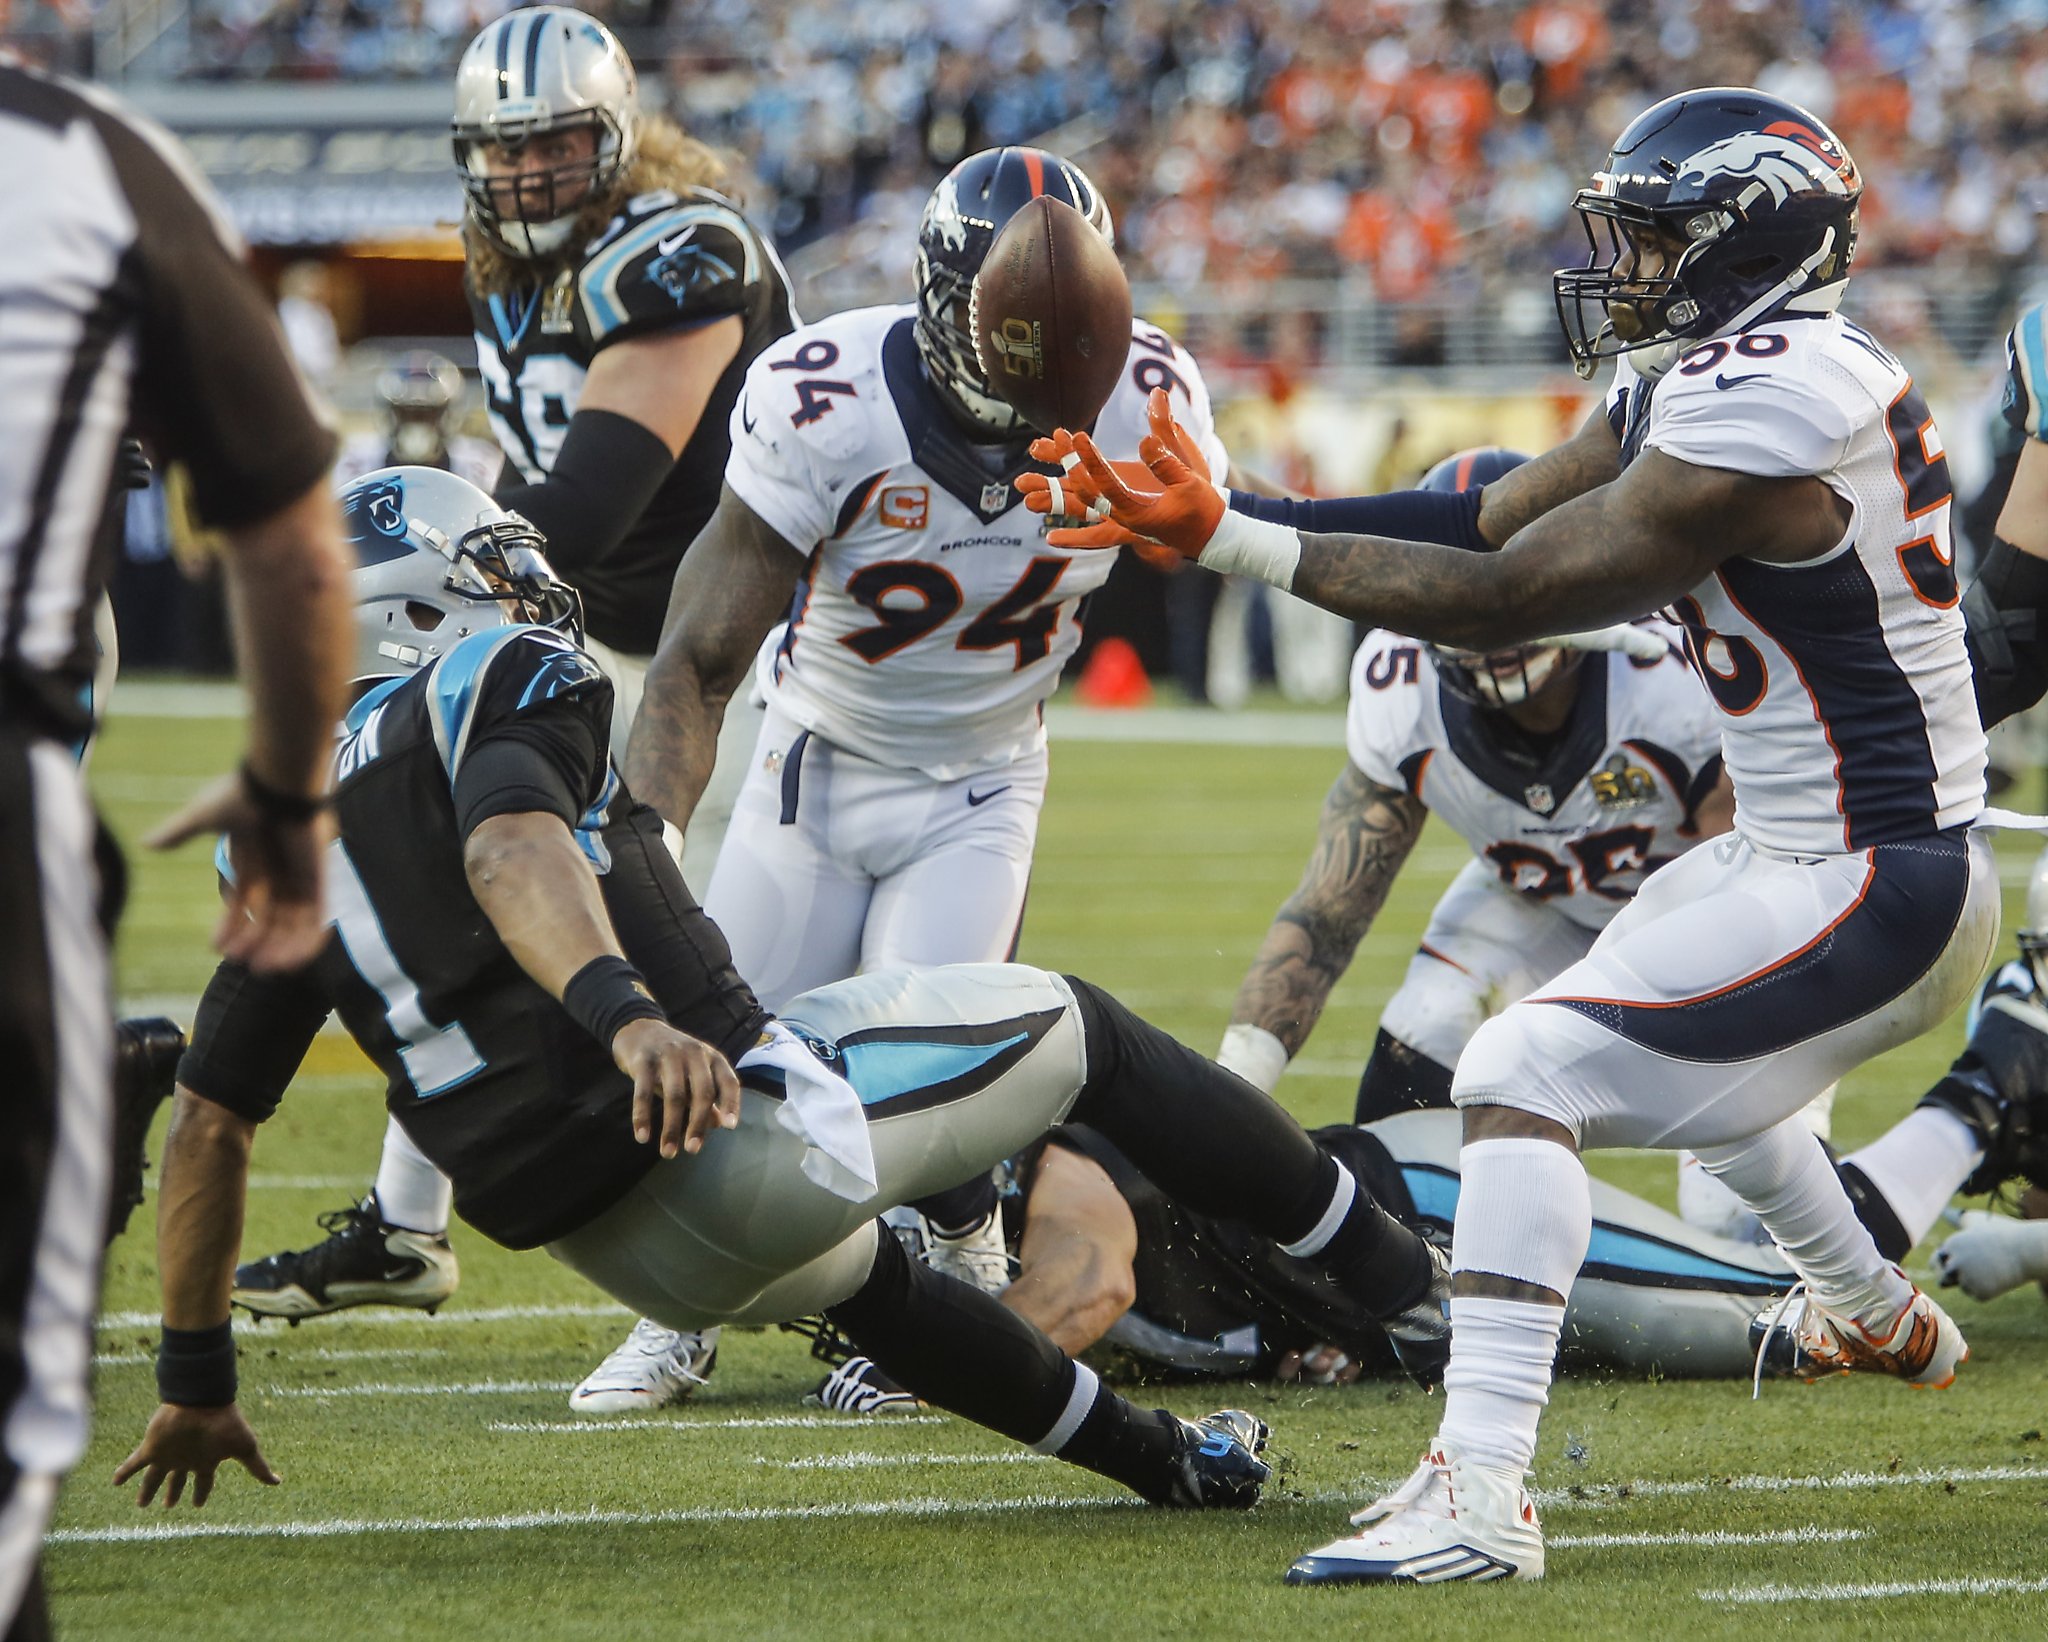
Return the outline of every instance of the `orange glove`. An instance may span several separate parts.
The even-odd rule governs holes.
[[[1157,388],[1148,402],[1149,432],[1139,445],[1140,460],[1160,491],[1132,489],[1087,435],[1060,430],[1030,447],[1034,459],[1063,466],[1062,478],[1028,474],[1016,481],[1029,509],[1042,514],[1093,520],[1088,525],[1056,527],[1047,537],[1051,545],[1065,547],[1108,547],[1141,541],[1159,544],[1190,560],[1198,558],[1226,512],[1225,497],[1210,480],[1205,460],[1186,431],[1173,420],[1167,393]]]

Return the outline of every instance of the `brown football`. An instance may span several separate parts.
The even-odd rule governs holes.
[[[1132,341],[1132,301],[1126,276],[1110,242],[1070,205],[1043,195],[1016,212],[995,239],[975,280],[969,326],[988,387],[1040,431],[1089,428],[1111,395],[1126,364]]]

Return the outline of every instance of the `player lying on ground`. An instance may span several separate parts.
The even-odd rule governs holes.
[[[890,1206],[988,1167],[1070,1113],[1102,1129],[1187,1203],[1232,1216],[1321,1264],[1363,1311],[1381,1312],[1439,1257],[1387,1214],[1269,1098],[1147,1026],[1087,983],[1004,964],[867,975],[799,997],[780,1021],[759,1007],[662,847],[659,816],[631,799],[606,756],[610,684],[573,642],[574,596],[548,572],[533,529],[451,475],[402,468],[364,478],[344,496],[360,568],[363,678],[335,756],[332,937],[312,968],[266,979],[224,962],[209,985],[185,1062],[163,1171],[158,1245],[165,1306],[158,1412],[115,1480],[143,1474],[142,1501],[195,1479],[202,1500],[224,1458],[272,1478],[235,1400],[235,1352],[227,1316],[252,1138],[331,1010],[387,1076],[389,1105],[452,1183],[463,1216],[508,1248],[542,1247],[645,1315],[683,1330],[823,1312],[892,1377],[930,1401],[1170,1504],[1249,1506],[1265,1476],[1259,1422],[1233,1411],[1197,1425],[1134,1409],[986,1293],[910,1261],[874,1217]],[[1442,1357],[1441,1299],[1402,1321],[1424,1377]]]
[[[1454,1246],[1453,1352],[1440,1431],[1408,1483],[1361,1514],[1362,1532],[1310,1553],[1289,1572],[1297,1583],[1540,1578],[1542,1533],[1524,1485],[1570,1291],[1593,1220],[1581,1145],[1689,1147],[1754,1211],[1809,1286],[1787,1321],[1806,1363],[1950,1384],[1967,1348],[1947,1315],[1880,1254],[1798,1109],[1847,1070],[1935,1025],[1967,996],[1995,941],[1998,883],[1987,840],[1969,830],[1982,808],[1984,752],[1949,547],[1950,486],[1938,436],[1908,373],[1877,340],[1836,313],[1851,265],[1862,180],[1839,142],[1806,110],[1760,93],[1716,87],[1666,100],[1633,121],[1576,206],[1592,239],[1593,263],[1555,279],[1568,344],[1584,370],[1619,357],[1606,405],[1572,440],[1469,499],[1402,495],[1280,508],[1287,523],[1254,519],[1211,485],[1160,409],[1148,458],[1159,493],[1132,492],[1081,434],[1040,447],[1070,468],[1060,480],[1025,480],[1047,512],[1108,521],[1052,538],[1067,544],[1149,537],[1218,569],[1256,575],[1355,620],[1478,652],[1673,607],[1724,721],[1724,756],[1737,798],[1734,832],[1655,873],[1577,964],[1479,1029],[1459,1062],[1452,1095],[1465,1114],[1464,1184]]]

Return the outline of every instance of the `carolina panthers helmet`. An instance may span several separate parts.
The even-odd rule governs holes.
[[[545,559],[543,538],[525,519],[498,506],[481,489],[450,473],[426,467],[402,466],[374,470],[345,487],[340,495],[345,531],[358,558],[352,581],[358,626],[356,679],[397,676],[428,665],[473,633],[523,623],[546,626],[580,641],[581,602],[574,590],[557,578]]]
[[[976,357],[968,318],[973,282],[997,234],[1014,213],[1034,198],[1047,195],[1072,206],[1113,243],[1113,227],[1105,200],[1089,177],[1071,162],[1040,148],[1010,146],[974,154],[956,165],[933,190],[920,222],[915,263],[918,315],[914,335],[928,378],[949,410],[975,440],[990,444],[1023,435],[1028,426],[1006,402],[989,392]]]
[[[1629,352],[1639,373],[1654,379],[1668,369],[1687,343],[1743,328],[1781,312],[1830,314],[1841,301],[1857,237],[1861,176],[1842,143],[1817,117],[1794,103],[1752,89],[1721,87],[1688,91],[1658,103],[1632,121],[1574,204],[1590,243],[1588,264],[1553,276],[1557,308],[1576,372],[1589,379],[1600,360]],[[1639,277],[1630,235],[1666,239],[1676,259],[1660,277]]]
[[[1438,675],[1447,691],[1485,710],[1496,710],[1529,700],[1569,673],[1581,659],[1579,652],[1553,645],[1527,644],[1483,654],[1431,642],[1428,647]],[[1522,453],[1498,447],[1477,447],[1450,455],[1431,467],[1418,484],[1421,489],[1459,493],[1485,486],[1525,463],[1529,458]]]
[[[636,155],[640,117],[635,70],[621,43],[601,22],[569,6],[545,5],[510,11],[483,29],[468,46],[458,66],[452,127],[455,156],[472,220],[507,253],[520,258],[545,257],[564,248],[581,207],[611,186]],[[495,146],[516,151],[538,138],[574,129],[592,130],[596,149],[589,159],[515,176],[493,175],[481,164],[483,150]]]
[[[404,464],[437,465],[447,456],[446,418],[462,399],[464,388],[461,370],[451,361],[429,350],[412,350],[398,356],[376,379],[375,392],[384,410],[386,434],[392,456]]]

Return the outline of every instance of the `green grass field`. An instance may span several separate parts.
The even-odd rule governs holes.
[[[1203,1518],[1135,1508],[1109,1485],[940,1416],[890,1424],[807,1417],[797,1400],[816,1374],[799,1340],[776,1332],[728,1334],[714,1385],[694,1403],[642,1422],[570,1422],[564,1394],[624,1330],[627,1315],[542,1254],[511,1255],[459,1230],[463,1288],[438,1319],[384,1311],[242,1333],[242,1399],[286,1483],[268,1491],[233,1473],[204,1511],[142,1512],[107,1480],[152,1410],[156,1290],[148,1207],[108,1264],[94,1445],[65,1492],[50,1562],[55,1613],[65,1637],[721,1638],[1218,1637],[1348,1633],[1462,1638],[1497,1625],[1518,1638],[1761,1634],[1810,1623],[1834,1633],[2048,1635],[2041,1549],[2048,1535],[2048,1309],[2031,1289],[1990,1306],[1952,1302],[1977,1354],[1954,1390],[1933,1394],[1864,1379],[1766,1386],[1566,1380],[1554,1392],[1537,1464],[1551,1555],[1543,1586],[1406,1592],[1299,1592],[1279,1583],[1291,1557],[1339,1531],[1347,1509],[1408,1469],[1434,1427],[1435,1405],[1407,1387],[1162,1389],[1155,1398],[1186,1414],[1239,1400],[1270,1421],[1283,1478],[1249,1518]],[[1022,956],[1094,978],[1197,1047],[1214,1046],[1243,966],[1306,853],[1319,800],[1340,755],[1322,748],[1058,744]],[[252,1253],[311,1241],[315,1214],[361,1194],[384,1124],[375,1082],[346,1040],[327,1038],[257,1148],[248,1234]],[[1459,850],[1432,830],[1282,1097],[1309,1122],[1344,1116],[1377,1015]],[[211,870],[200,849],[138,860],[118,968],[126,998],[193,998],[210,970]],[[93,778],[124,839],[233,756],[232,724],[120,715]],[[1837,1140],[1859,1143],[1901,1114],[1956,1050],[1959,1022],[1851,1078],[1836,1111]],[[1604,1156],[1599,1172],[1669,1203],[1668,1157]],[[1843,1587],[1982,1580],[2036,1587],[1872,1597]],[[2032,846],[2015,840],[2005,858],[2009,885],[2022,885]]]

